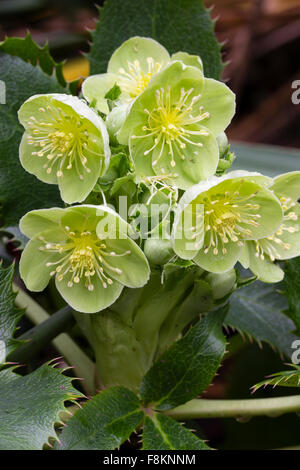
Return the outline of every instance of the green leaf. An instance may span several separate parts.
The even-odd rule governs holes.
[[[284,271],[285,271],[284,283],[285,293],[288,301],[289,307],[285,312],[293,321],[297,329],[296,329],[295,333],[300,336],[300,257],[298,257],[287,261]]]
[[[204,391],[210,383],[215,375],[219,366],[225,351],[225,338],[222,332],[222,326],[227,310],[227,306],[208,314],[193,327],[189,331],[182,339],[175,343],[163,354],[159,358],[144,377],[140,391],[143,401],[147,404],[155,402],[157,409],[170,409],[186,402],[196,397]]]
[[[287,304],[285,297],[277,292],[278,285],[267,284],[257,281],[234,292],[230,299],[230,309],[225,322],[229,326],[252,337],[259,343],[266,342],[286,356],[291,357],[293,350],[291,345],[298,337],[290,332],[295,329],[294,323],[281,312],[286,308]]]
[[[56,437],[54,429],[54,423],[59,421],[59,413],[65,410],[64,403],[66,400],[73,401],[78,397],[82,396],[78,391],[74,389],[71,383],[72,379],[61,374],[61,371],[46,364],[41,367],[29,375],[23,376],[14,373],[12,369],[6,369],[0,372],[0,446],[1,450],[41,450],[44,444],[48,442],[49,437]]]
[[[63,75],[63,62],[56,63],[50,54],[48,43],[43,47],[41,47],[34,42],[29,32],[28,32],[25,38],[10,37],[5,39],[3,42],[0,42],[0,51],[9,55],[18,57],[34,66],[39,65],[43,72],[51,76],[55,72],[58,83],[65,88],[66,82]]]
[[[21,342],[15,339],[14,336],[18,323],[24,312],[15,306],[16,293],[13,292],[12,285],[14,270],[14,264],[13,264],[5,270],[0,262],[0,340],[4,342],[6,356],[17,348],[17,347]]]
[[[67,91],[58,84],[56,79],[45,74],[40,67],[35,67],[19,58],[4,54],[0,58],[0,78],[6,85],[6,104],[0,104],[0,207],[2,206],[0,213],[1,218],[0,225],[9,226],[14,226],[18,224],[20,218],[27,212],[33,209],[50,207],[63,205],[56,185],[49,185],[38,181],[36,177],[25,172],[19,161],[19,145],[24,130],[18,121],[17,111],[26,99],[35,94]]]
[[[156,414],[152,417],[146,417],[144,425],[143,436],[143,450],[209,450],[210,448],[201,440],[191,433],[192,432],[170,418],[161,414]]]
[[[139,401],[135,394],[123,387],[113,387],[101,392],[90,400],[69,420],[67,425],[63,430],[60,436],[61,445],[56,445],[56,449],[61,450],[112,450],[119,447],[122,442],[129,438],[132,433],[142,421],[143,417],[143,413],[140,408]]]
[[[277,386],[292,387],[300,387],[300,366],[293,364],[289,365],[295,369],[283,371],[271,374],[267,379],[260,382],[252,387],[252,391],[255,392],[262,387],[266,388],[265,387],[269,385],[273,385],[273,388]]]
[[[202,0],[142,0],[106,0],[104,6],[100,11],[100,20],[97,25],[96,30],[92,35],[93,42],[89,56],[91,67],[91,74],[106,72],[108,61],[114,50],[120,46],[122,42],[133,36],[141,36],[154,38],[164,46],[171,53],[181,51],[199,55],[203,61],[205,76],[219,79],[223,68],[220,52],[221,48],[214,34],[214,23],[211,19],[209,11],[205,9]]]
[[[109,100],[114,101],[118,99],[121,93],[121,90],[119,86],[115,83],[113,87],[106,93],[105,98],[105,99]]]

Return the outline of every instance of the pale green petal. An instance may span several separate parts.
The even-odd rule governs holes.
[[[200,250],[196,257],[192,260],[202,268],[210,272],[216,273],[220,273],[225,272],[234,267],[239,258],[240,253],[242,249],[236,243],[229,241],[226,245],[227,254],[223,254],[221,248],[217,255],[213,254],[213,250],[211,249],[206,253],[204,252],[204,248],[209,245],[209,241],[205,239],[203,249]],[[222,246],[220,239],[220,246]]]
[[[185,202],[181,199],[180,205],[176,213],[172,233],[172,245],[175,252],[181,259],[193,259],[203,245],[204,240],[203,205],[196,206]]]
[[[181,189],[187,189],[193,185],[212,176],[215,172],[218,164],[219,156],[218,146],[215,138],[209,130],[197,125],[189,126],[189,130],[193,132],[203,132],[207,135],[187,135],[189,142],[185,142],[186,147],[182,149],[175,145],[172,146],[173,159],[175,166],[171,165],[172,159],[169,146],[162,142],[154,149],[152,155],[152,167],[157,175],[165,174],[170,175],[174,175],[172,179],[175,185]]]
[[[209,113],[209,117],[203,121],[203,124],[211,130],[215,136],[217,136],[228,127],[235,113],[235,95],[224,83],[211,79],[205,78],[204,82],[204,86],[201,99],[201,106],[203,106],[203,111]]]
[[[300,255],[300,206],[297,202],[297,205],[284,213],[285,217],[283,224],[271,239],[260,240],[260,245],[267,253],[269,248],[276,259],[280,259],[283,260],[292,258]],[[291,213],[293,213],[297,216],[297,220],[287,219],[285,218]],[[288,231],[292,229],[292,232]]]
[[[130,156],[135,166],[136,180],[138,182],[142,181],[146,177],[155,176],[155,173],[152,167],[152,154],[144,155],[144,154],[151,146],[153,143],[152,137],[139,138],[135,138],[135,132],[134,130],[133,135],[130,139],[129,144]]]
[[[51,277],[50,272],[54,270],[53,266],[47,266],[47,262],[57,262],[62,256],[61,254],[49,252],[50,251],[41,251],[40,248],[46,244],[37,237],[28,242],[22,254],[20,262],[20,274],[27,288],[32,291],[42,291],[47,285]],[[66,238],[65,234],[60,229],[50,230],[40,233],[49,242],[52,238],[56,241],[61,240],[65,240]]]
[[[27,237],[32,238],[39,233],[49,229],[54,229],[58,226],[60,221],[62,217],[65,213],[65,210],[60,208],[53,208],[49,209],[34,210],[29,212],[22,217],[20,221],[20,229]]]
[[[274,183],[271,189],[280,197],[285,196],[283,197],[291,198],[294,202],[300,198],[300,171],[291,172],[277,176],[274,180]]]
[[[148,73],[148,58],[153,58],[155,62],[161,64],[161,67],[166,66],[170,59],[169,53],[163,46],[153,39],[135,36],[122,43],[122,44],[112,55],[108,65],[108,72],[118,74],[121,67],[127,72],[129,72],[128,62],[133,63],[138,60],[141,68],[144,73]]]
[[[260,256],[255,256],[256,253],[255,242],[247,242],[247,247],[249,254],[249,267],[254,274],[263,282],[270,283],[280,282],[284,278],[284,273],[280,267],[272,262],[266,254],[263,260]]]
[[[103,256],[103,269],[114,279],[126,286],[134,288],[141,287],[146,284],[149,279],[150,273],[149,265],[146,257],[143,252],[135,242],[129,238],[119,240],[115,240],[107,238],[105,241],[107,253],[115,253],[115,255],[111,255]]]
[[[246,241],[244,244],[244,245],[239,256],[239,261],[245,269],[248,269],[250,264],[249,252],[248,247],[248,243],[253,243],[250,241]]]
[[[197,67],[202,73],[203,71],[203,64],[201,59],[199,56],[195,55],[187,54],[189,53],[178,51],[180,52],[175,53],[171,56],[171,60],[173,61],[177,60],[183,62],[185,65]]]
[[[43,166],[45,163],[45,158],[34,155],[31,153],[37,151],[33,146],[28,144],[29,133],[25,132],[22,137],[21,142],[19,148],[19,155],[21,164],[28,173],[33,174],[40,180],[46,183],[51,184],[57,184],[57,178],[55,170],[49,174],[48,174]]]
[[[83,202],[91,192],[95,185],[101,173],[101,169],[104,162],[104,159],[102,155],[94,156],[96,155],[90,155],[87,165],[90,171],[89,173],[81,169],[79,175],[77,170],[74,166],[70,169],[63,169],[63,176],[58,178],[58,182],[62,200],[68,204],[71,204],[75,202]],[[82,180],[80,177],[82,175]]]
[[[117,82],[117,75],[110,73],[103,73],[105,74],[93,75],[84,80],[82,87],[82,92],[85,99],[90,103],[94,102],[97,109],[105,114],[109,114],[109,108],[105,96],[109,91]],[[122,95],[118,98],[122,99]]]
[[[68,282],[71,280],[72,274],[68,273],[61,282],[56,279],[56,286],[59,292],[66,302],[75,310],[84,313],[96,313],[108,307],[116,301],[122,292],[123,286],[117,282],[114,282],[110,285],[104,288],[101,281],[96,275],[91,278],[94,288],[91,292],[85,285],[85,280],[82,278],[78,284],[73,283],[72,287],[68,287]]]

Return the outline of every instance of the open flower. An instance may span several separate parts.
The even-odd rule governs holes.
[[[132,37],[121,45],[113,54],[108,64],[107,73],[89,76],[83,83],[82,90],[84,97],[90,102],[94,101],[98,110],[106,114],[109,112],[108,106],[105,97],[106,93],[116,84],[120,87],[121,93],[119,101],[125,103],[129,103],[141,93],[147,86],[152,77],[161,70],[170,61],[170,57],[166,49],[152,38]]]
[[[93,188],[99,176],[103,175],[109,164],[110,154],[108,133],[102,119],[81,100],[76,97],[63,94],[48,94],[46,95],[36,95],[28,99],[21,107],[18,114],[19,119],[25,130],[20,146],[20,159],[23,166],[28,172],[37,176],[41,181],[52,184],[58,184],[62,199],[68,203],[81,202],[86,198]]]
[[[95,313],[111,305],[119,296],[124,286],[135,288],[143,286],[149,279],[149,269],[147,260],[141,249],[128,235],[130,229],[128,224],[114,211],[105,206],[80,205],[64,209],[57,208],[31,211],[21,219],[20,226],[23,233],[31,239],[23,252],[20,263],[20,272],[27,288],[33,291],[41,291],[46,287],[51,277],[55,278],[57,289],[68,304],[77,311],[88,313]]]
[[[129,144],[130,154],[135,165],[138,180],[155,175],[169,175],[177,187],[185,189],[196,183],[213,175],[217,167],[219,154],[216,138],[229,124],[234,113],[234,95],[225,84],[211,79],[205,79],[201,71],[193,66],[187,66],[178,60],[169,65],[161,72],[153,77],[147,88],[134,102],[118,135],[119,142],[123,144]]]
[[[300,172],[295,171],[278,176],[274,179],[274,183],[271,187],[281,204],[283,212],[283,220],[277,231],[265,238],[246,243],[240,257],[241,262],[245,268],[250,268],[253,273],[264,282],[278,282],[283,279],[284,273],[280,267],[273,262],[276,260],[283,260],[292,258],[300,255],[300,206],[297,202],[300,196]]]
[[[258,174],[239,171],[234,171],[222,177],[214,177],[191,188],[185,193],[180,202],[175,218],[172,234],[172,242],[175,253],[182,258],[191,259],[205,270],[212,272],[224,272],[233,267],[238,260],[246,240],[257,240],[261,238],[271,236],[279,227],[282,222],[283,213],[279,200],[267,187],[273,180]]]

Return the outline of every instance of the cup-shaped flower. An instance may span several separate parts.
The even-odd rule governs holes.
[[[129,144],[130,154],[135,165],[138,180],[155,175],[169,175],[177,187],[185,189],[213,175],[218,165],[219,153],[216,137],[228,126],[234,113],[234,96],[227,86],[217,81],[204,78],[202,72],[194,66],[187,66],[179,61],[174,61],[158,74],[154,76],[145,91],[133,102],[125,121],[117,136],[120,143]]]
[[[83,83],[82,91],[85,98],[90,102],[94,102],[98,110],[106,114],[109,112],[107,102],[105,96],[110,89],[116,84],[120,87],[121,93],[118,100],[122,103],[129,103],[141,93],[147,86],[152,77],[161,70],[170,60],[169,54],[165,48],[156,41],[150,38],[136,37],[132,37],[121,45],[113,54],[108,64],[107,73],[89,76]]]
[[[300,204],[297,202],[300,196],[300,172],[296,171],[280,175],[274,179],[274,182],[270,189],[274,191],[280,202],[283,210],[283,220],[277,231],[265,238],[246,243],[241,255],[240,260],[244,267],[249,268],[258,278],[264,282],[278,282],[282,280],[284,276],[284,272],[278,265],[274,264],[274,260],[286,260],[300,255]]]
[[[42,181],[51,184],[58,184],[62,199],[69,204],[83,201],[92,190],[99,177],[104,174],[109,164],[110,157],[109,138],[104,122],[86,103],[76,97],[63,94],[32,95],[21,107],[18,114],[19,119],[25,130],[20,146],[20,160],[23,167]]]
[[[240,171],[234,171],[222,177],[214,177],[191,188],[183,195],[176,213],[172,233],[172,241],[174,250],[181,258],[190,259],[207,271],[218,273],[227,271],[233,267],[238,259],[246,240],[255,240],[272,235],[279,227],[282,221],[283,213],[279,200],[267,187],[270,183],[270,179],[259,174]]]
[[[21,219],[20,226],[23,233],[31,239],[25,248],[20,261],[20,272],[27,288],[32,291],[41,291],[46,287],[51,277],[55,278],[56,287],[62,296],[71,307],[78,311],[88,313],[95,313],[111,305],[119,296],[124,286],[135,288],[143,286],[148,280],[150,272],[147,260],[143,252],[129,236],[130,232],[130,227],[116,212],[105,206],[80,205],[62,209],[56,208],[31,211]]]

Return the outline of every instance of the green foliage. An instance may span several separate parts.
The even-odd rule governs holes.
[[[0,212],[0,225],[9,226],[18,225],[20,219],[27,211],[37,208],[42,208],[62,205],[57,187],[53,185],[46,185],[38,180],[33,176],[24,171],[19,161],[19,144],[24,130],[17,120],[17,111],[26,99],[35,94],[57,92],[67,92],[55,79],[45,74],[40,67],[35,67],[19,58],[8,55],[3,53],[0,57],[0,78],[6,85],[6,104],[0,104],[0,204],[2,208]]]
[[[230,299],[230,309],[225,321],[226,325],[230,326],[239,331],[253,338],[259,343],[266,342],[283,354],[289,357],[293,354],[292,343],[298,338],[291,331],[295,329],[293,322],[282,313],[286,306],[286,300],[284,296],[278,293],[275,286],[271,284],[265,284],[259,281],[235,291]]]
[[[205,442],[199,439],[190,431],[172,419],[161,414],[156,414],[151,417],[147,416],[145,420],[143,434],[143,450],[209,450],[209,448],[205,443]]]
[[[253,392],[255,392],[262,387],[265,387],[269,385],[273,385],[273,388],[277,386],[292,387],[300,387],[300,366],[293,364],[289,364],[294,369],[274,373],[269,376],[264,380],[260,382],[252,387]]]
[[[196,397],[206,389],[215,375],[225,352],[225,338],[222,332],[222,326],[227,310],[227,305],[217,311],[210,313],[201,320],[180,340],[174,344],[164,353],[159,358],[144,377],[140,391],[142,398],[145,403],[155,403],[157,409],[170,409],[188,401],[189,400]]]
[[[12,282],[14,271],[14,264],[13,264],[5,270],[0,262],[0,340],[4,342],[6,351],[6,356],[15,349],[21,342],[13,338],[18,323],[24,312],[20,309],[16,308],[15,303],[16,293],[13,292],[12,287]]]
[[[171,53],[182,51],[193,54],[200,55],[203,63],[205,76],[219,79],[223,68],[220,51],[221,47],[218,43],[214,33],[214,23],[211,19],[209,11],[205,9],[202,0],[106,0],[104,7],[100,11],[100,20],[97,25],[96,30],[92,35],[93,42],[89,56],[91,67],[91,74],[106,72],[108,61],[115,49],[120,46],[122,42],[133,36],[152,37],[162,44]]]
[[[58,83],[63,87],[67,86],[63,74],[63,62],[56,63],[50,54],[48,43],[43,47],[38,46],[33,40],[29,32],[24,39],[15,37],[6,38],[3,42],[0,42],[0,52],[19,57],[24,61],[34,66],[39,65],[43,72],[51,76],[55,72]]]
[[[285,270],[284,284],[286,296],[288,300],[289,308],[285,312],[293,321],[297,328],[295,333],[300,334],[300,257],[297,257],[286,262]]]
[[[48,442],[49,437],[55,436],[54,423],[59,421],[59,413],[65,410],[64,403],[66,400],[73,401],[82,395],[74,389],[71,383],[71,379],[63,375],[59,370],[55,369],[47,364],[44,365],[30,374],[23,377],[17,374],[11,369],[6,369],[0,372],[0,446],[1,450],[41,450],[44,444]]]
[[[123,387],[113,387],[100,393],[87,402],[68,422],[60,435],[60,444],[55,445],[57,450],[112,450],[119,447],[122,442],[129,438],[131,434],[141,422],[143,417],[143,413],[140,408],[139,401],[135,394]]]

